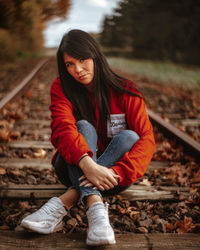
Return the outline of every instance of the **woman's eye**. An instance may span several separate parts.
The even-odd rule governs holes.
[[[70,63],[66,63],[66,66],[67,68],[73,64]]]

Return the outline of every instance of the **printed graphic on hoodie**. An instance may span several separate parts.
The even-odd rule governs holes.
[[[121,131],[127,129],[126,116],[125,114],[110,114],[110,121],[108,118],[107,123],[107,137],[110,138],[114,137],[116,135]]]

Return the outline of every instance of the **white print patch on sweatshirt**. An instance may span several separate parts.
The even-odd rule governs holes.
[[[107,120],[107,137],[111,138],[118,134],[121,131],[127,129],[126,116],[124,113],[122,114],[110,114],[110,119]]]

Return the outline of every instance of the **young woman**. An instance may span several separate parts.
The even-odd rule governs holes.
[[[72,30],[63,37],[57,53],[57,58],[59,78],[55,79],[51,88],[51,103],[50,107],[52,120],[51,126],[52,130],[51,140],[57,151],[52,162],[59,180],[69,188],[61,197],[53,197],[39,210],[23,219],[21,224],[24,228],[41,233],[50,233],[59,230],[63,218],[72,207],[79,201],[86,205],[88,222],[89,226],[86,244],[91,245],[114,244],[115,238],[113,230],[109,222],[108,213],[108,204],[103,203],[102,196],[118,194],[144,175],[153,155],[155,144],[152,127],[145,109],[145,102],[133,83],[118,75],[112,71],[94,39],[86,32],[79,30]]]

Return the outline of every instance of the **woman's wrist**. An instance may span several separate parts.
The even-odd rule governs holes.
[[[91,158],[87,153],[83,155],[82,155],[77,164],[81,169],[84,168],[85,164],[86,166],[86,161],[87,163],[90,158],[91,160]]]
[[[80,162],[84,157],[88,156],[88,154],[86,153],[84,154],[80,157],[80,158],[77,163],[78,166]]]

